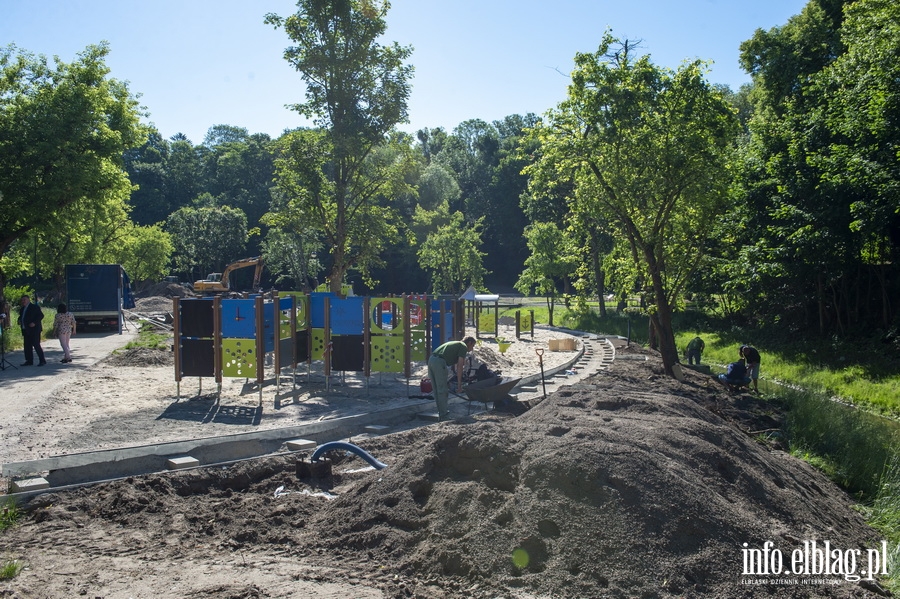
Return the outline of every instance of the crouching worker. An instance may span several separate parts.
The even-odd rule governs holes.
[[[744,359],[741,359],[728,365],[726,369],[726,373],[718,375],[719,381],[727,387],[731,392],[735,392],[741,387],[748,386],[751,381],[748,375]]]
[[[435,349],[428,361],[428,370],[432,383],[440,421],[449,420],[449,398],[448,367],[456,366],[457,380],[457,389],[462,390],[462,380],[466,356],[474,347],[476,343],[475,338],[467,337],[462,341],[451,341],[444,344]]]

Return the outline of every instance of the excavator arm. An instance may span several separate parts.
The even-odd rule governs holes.
[[[195,285],[195,291],[218,292],[226,292],[230,291],[230,276],[233,271],[244,268],[255,266],[256,268],[254,275],[253,285],[254,289],[258,289],[261,278],[263,263],[261,257],[253,257],[239,260],[228,265],[224,270],[218,282],[204,284],[204,281],[198,281]]]

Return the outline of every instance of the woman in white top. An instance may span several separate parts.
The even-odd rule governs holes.
[[[72,362],[69,343],[76,330],[76,322],[74,316],[68,312],[66,304],[59,304],[57,308],[57,313],[54,320],[54,330],[62,348],[64,353],[64,358],[60,362],[67,363]]]

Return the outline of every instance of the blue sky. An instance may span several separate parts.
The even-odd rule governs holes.
[[[655,64],[674,69],[683,61],[697,58],[713,61],[708,80],[737,88],[750,79],[738,66],[739,45],[757,30],[780,26],[803,8],[807,0],[392,0],[386,39],[415,47],[410,61],[416,68],[410,105],[411,123],[400,128],[412,132],[424,127],[443,127],[449,131],[466,119],[479,118],[490,122],[511,114],[542,113],[564,99],[575,52],[594,52],[605,29],[632,40],[641,40],[641,54],[650,54]],[[20,49],[72,61],[87,45],[106,40],[112,49],[107,61],[114,77],[128,82],[164,138],[182,132],[199,144],[211,125],[227,124],[273,135],[307,123],[284,105],[303,100],[304,83],[281,56],[290,41],[284,33],[262,23],[268,11],[287,16],[297,9],[293,0],[0,0],[0,46],[15,43]]]

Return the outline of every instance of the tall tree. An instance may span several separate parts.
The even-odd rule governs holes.
[[[37,228],[49,217],[58,216],[75,204],[89,205],[106,203],[111,198],[127,198],[132,188],[122,162],[123,151],[143,143],[146,132],[139,122],[140,114],[138,104],[125,83],[109,78],[109,70],[104,61],[110,50],[106,44],[87,47],[71,64],[56,60],[52,66],[45,57],[18,51],[13,45],[0,50],[0,196],[4,209],[0,213],[0,257],[7,252],[13,242]],[[0,269],[0,290],[5,284],[5,276]]]
[[[382,45],[379,41],[386,31],[385,18],[391,4],[385,0],[299,0],[297,13],[285,18],[271,13],[266,16],[266,22],[284,30],[297,45],[285,49],[284,57],[301,75],[307,85],[306,102],[295,105],[294,109],[313,120],[327,135],[327,144],[314,144],[318,148],[328,147],[328,158],[313,165],[327,175],[329,185],[320,187],[318,195],[304,194],[299,199],[309,205],[308,215],[334,231],[329,240],[332,260],[330,281],[332,292],[341,293],[341,284],[349,268],[354,265],[353,252],[350,242],[362,223],[372,218],[371,206],[391,197],[388,188],[396,176],[396,164],[385,164],[372,158],[373,150],[386,141],[394,126],[406,120],[412,67],[403,63],[411,55],[411,48],[396,44]],[[279,180],[285,176],[283,162]],[[295,161],[303,161],[303,156],[295,156]]]
[[[530,254],[525,261],[525,266],[515,285],[516,289],[528,296],[535,291],[545,296],[549,315],[549,325],[553,327],[554,306],[559,293],[559,285],[562,280],[574,273],[577,263],[574,244],[569,236],[554,223],[542,223],[538,222],[527,227],[524,233]]]
[[[840,36],[845,4],[850,0],[810,0],[800,13],[780,27],[758,31],[741,46],[741,64],[753,77],[753,88],[749,96],[754,105],[749,124],[749,135],[736,171],[738,201],[732,214],[725,218],[733,223],[734,247],[739,248],[738,258],[726,264],[729,287],[740,287],[748,303],[746,313],[750,318],[765,319],[774,314],[782,326],[799,330],[817,328],[822,334],[846,328],[846,292],[858,270],[859,240],[851,233],[853,193],[845,178],[835,177],[829,162],[840,136],[828,127],[826,116],[831,94],[816,84],[822,72],[846,51]]]
[[[737,132],[737,118],[720,95],[703,77],[703,65],[699,61],[681,66],[675,73],[655,66],[647,56],[634,60],[631,45],[606,34],[596,53],[577,54],[567,99],[547,115],[547,122],[532,130],[541,142],[542,157],[530,171],[533,177],[566,179],[573,172],[580,208],[599,212],[614,222],[627,240],[636,265],[645,273],[652,307],[650,318],[659,339],[659,347],[666,371],[671,375],[678,358],[671,318],[674,301],[702,249],[712,221],[722,205],[728,183],[726,168],[729,151]]]
[[[483,287],[483,279],[485,272],[482,262],[484,254],[480,251],[481,243],[481,220],[477,221],[474,225],[467,225],[462,214],[457,211],[450,216],[451,220],[449,224],[440,227],[428,236],[418,253],[422,266],[432,273],[432,292],[437,293],[451,293],[462,294],[469,284],[478,288]]]

